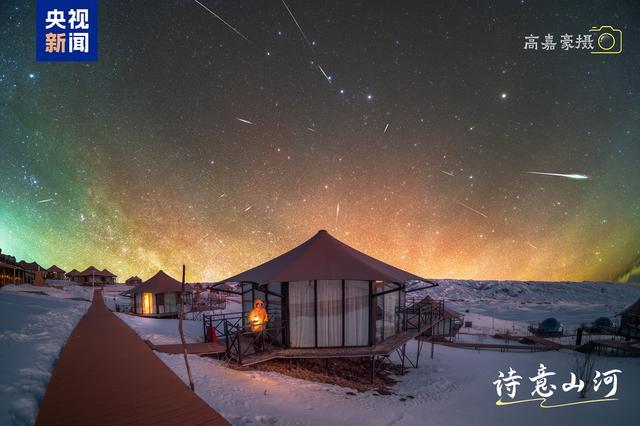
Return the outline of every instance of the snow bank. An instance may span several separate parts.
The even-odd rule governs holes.
[[[54,365],[61,349],[73,329],[89,307],[90,303],[78,299],[90,300],[91,296],[87,289],[75,286],[70,286],[64,290],[26,285],[3,287],[0,291],[0,310],[2,317],[0,324],[0,424],[30,425],[34,423],[37,415],[38,405],[44,394]],[[27,293],[31,291],[39,293]]]

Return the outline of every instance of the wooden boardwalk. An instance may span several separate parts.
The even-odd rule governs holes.
[[[194,393],[157,357],[132,329],[110,312],[103,302],[101,291],[96,289],[92,305],[72,333],[62,351],[41,404],[36,425],[158,425],[183,424],[194,425],[229,425],[227,421]]]

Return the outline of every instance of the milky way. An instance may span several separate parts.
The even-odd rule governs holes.
[[[603,280],[619,278],[640,256],[640,9],[635,2],[514,2],[319,2],[283,1],[218,2],[199,0],[225,23],[197,3],[187,0],[154,2],[99,1],[99,54],[97,63],[35,63],[35,3],[5,2],[1,5],[0,96],[0,248],[21,258],[78,270],[92,264],[115,271],[122,280],[135,273],[145,278],[160,267],[177,276],[184,261],[190,280],[218,280],[278,255],[324,228],[353,247],[423,276],[484,279]],[[625,44],[623,55],[591,55],[586,51],[524,51],[525,34],[586,34],[591,26],[608,24],[623,29]],[[589,177],[574,179],[526,173],[531,171]]]

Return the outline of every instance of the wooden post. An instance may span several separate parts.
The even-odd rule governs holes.
[[[434,353],[434,341],[432,337],[431,342],[431,351],[430,358],[433,359]]]
[[[183,350],[183,354],[187,372],[189,381],[189,386],[192,391],[196,390],[195,389],[192,377],[188,360],[186,342],[183,331],[184,301],[185,303],[185,266],[183,263],[182,272],[182,287],[180,304],[179,321],[179,332],[181,340]]]
[[[373,355],[371,358],[371,368],[370,377],[370,381],[373,385],[374,382],[375,370],[375,358]]]

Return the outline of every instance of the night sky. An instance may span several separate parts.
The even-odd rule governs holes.
[[[242,1],[199,0],[238,31],[242,37],[194,1],[147,1],[125,2],[100,0],[98,63],[39,63],[35,61],[35,2],[4,1],[0,7],[0,248],[16,257],[65,268],[108,267],[123,280],[134,273],[146,279],[160,267],[176,276],[184,261],[190,280],[218,280],[267,260],[304,241],[322,227],[345,242],[380,259],[426,277],[545,280],[610,280],[624,275],[640,256],[640,3],[633,1],[454,1],[318,2],[287,0],[300,30],[280,0]],[[581,34],[598,25],[611,25],[624,31],[622,55],[594,55],[578,50],[524,50],[524,35]],[[532,172],[588,175],[584,180],[526,173]]]

